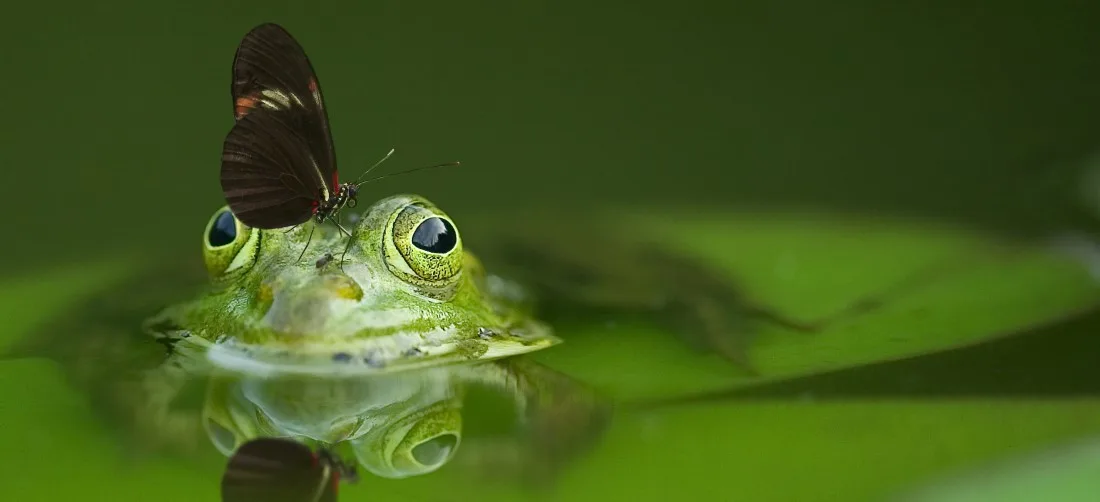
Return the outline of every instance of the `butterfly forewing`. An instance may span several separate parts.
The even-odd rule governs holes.
[[[317,204],[335,195],[338,179],[333,145],[319,81],[303,49],[291,35],[280,26],[268,23],[254,28],[243,39],[234,58],[232,90],[236,123],[226,140],[222,166],[222,185],[231,208],[246,225],[262,228],[274,228],[298,224],[308,220]],[[307,204],[298,198],[308,199]]]
[[[318,461],[311,450],[304,445],[290,440],[264,438],[245,443],[233,454],[221,482],[222,502],[306,502],[335,501],[335,488],[332,482],[332,468]]]
[[[288,105],[294,124],[307,136],[312,152],[320,164],[335,167],[334,149],[331,138],[328,119],[320,84],[312,65],[300,44],[284,29],[277,24],[267,23],[255,28],[245,35],[234,58],[232,91],[235,112],[240,104],[245,108],[259,106],[264,102],[276,105]]]

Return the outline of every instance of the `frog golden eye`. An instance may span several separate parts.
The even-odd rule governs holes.
[[[390,270],[407,281],[423,288],[440,292],[457,281],[462,267],[463,257],[460,235],[451,220],[439,210],[424,203],[410,204],[396,212],[385,235],[386,260]]]
[[[239,269],[245,269],[254,261],[256,249],[258,243],[259,233],[241,223],[226,206],[214,213],[206,227],[203,237],[204,260],[209,273],[215,277],[227,274]]]

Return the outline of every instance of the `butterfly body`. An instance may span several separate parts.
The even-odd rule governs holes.
[[[335,194],[331,197],[322,199],[313,207],[313,215],[319,224],[334,218],[342,208],[354,208],[357,204],[358,189],[356,185],[350,183],[336,184]]]

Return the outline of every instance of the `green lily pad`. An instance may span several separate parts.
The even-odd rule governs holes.
[[[586,380],[622,399],[648,399],[784,379],[970,345],[1019,332],[1088,310],[1100,301],[1100,288],[1080,263],[1042,247],[1009,242],[964,229],[900,220],[791,214],[745,215],[708,219],[686,217],[650,220],[647,227],[677,248],[719,266],[757,303],[804,322],[827,320],[868,299],[880,299],[882,304],[868,311],[826,322],[820,331],[805,333],[762,324],[749,355],[759,374],[747,376],[716,356],[704,357],[651,326],[612,323],[562,327],[559,331],[566,343],[559,348],[535,354],[540,361]]]
[[[569,500],[606,500],[611,498],[665,500],[673,498],[708,499],[719,486],[729,499],[758,501],[821,500],[878,500],[915,479],[1100,430],[1100,401],[971,401],[966,402],[936,401],[905,401],[810,403],[734,403],[673,409],[625,418],[610,433],[597,453],[575,469],[562,488],[576,490]],[[600,483],[598,478],[633,480],[614,487]]]

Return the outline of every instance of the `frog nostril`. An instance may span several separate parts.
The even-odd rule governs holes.
[[[363,291],[356,281],[345,275],[329,275],[324,277],[327,283],[326,287],[340,298],[357,301],[362,299],[363,295]]]

